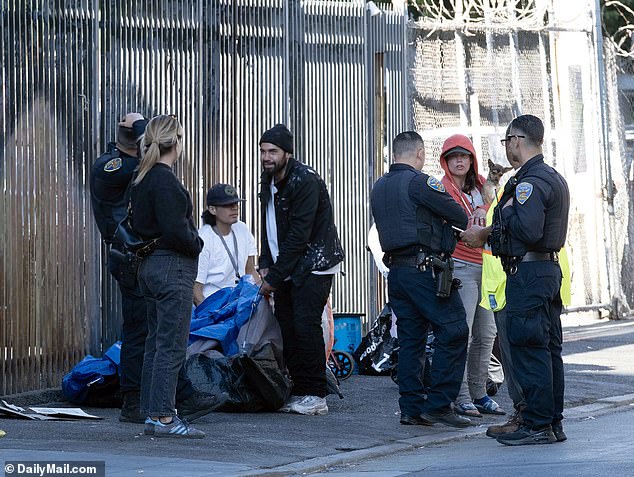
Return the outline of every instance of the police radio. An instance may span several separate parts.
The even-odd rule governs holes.
[[[508,231],[502,220],[502,210],[505,203],[514,196],[518,181],[516,177],[511,177],[505,186],[503,195],[499,200],[494,209],[492,226],[489,238],[489,243],[491,247],[491,251],[494,256],[509,256],[510,254]]]

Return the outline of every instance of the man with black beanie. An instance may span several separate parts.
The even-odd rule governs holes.
[[[97,158],[91,169],[90,179],[91,199],[94,217],[103,240],[114,249],[123,250],[121,244],[117,242],[114,236],[118,224],[127,214],[128,198],[126,192],[139,163],[138,141],[144,133],[148,121],[141,113],[127,113],[118,124],[117,142],[108,144],[107,151]],[[118,282],[121,293],[122,316],[123,320],[120,365],[120,385],[123,396],[123,404],[119,420],[123,422],[144,423],[146,416],[140,413],[140,385],[147,331],[147,314],[146,303],[138,283],[130,284],[126,278],[125,264],[109,260],[108,265],[109,271]],[[196,392],[182,369],[180,374],[177,391],[177,408],[181,417],[186,417],[190,421],[203,415],[217,407],[219,403],[215,396]]]
[[[344,255],[334,222],[332,206],[325,182],[314,170],[293,157],[293,136],[286,126],[279,124],[264,132],[260,140],[260,156],[263,169],[261,177],[261,212],[262,216],[260,270],[262,278],[262,293],[274,293],[275,315],[282,330],[285,361],[293,382],[292,396],[279,411],[311,415],[325,415],[328,411],[326,400],[326,359],[321,320],[322,313],[331,289],[333,275],[339,272]]]

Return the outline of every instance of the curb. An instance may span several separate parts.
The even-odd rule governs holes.
[[[257,471],[248,471],[237,475],[240,477],[277,477],[300,474],[307,474],[328,469],[332,467],[355,463],[365,460],[382,457],[431,445],[482,436],[486,434],[486,427],[482,425],[466,430],[443,430],[438,433],[399,440],[392,444],[381,445],[365,449],[317,457],[303,461],[296,462]],[[615,409],[634,404],[634,394],[622,395],[602,398],[592,403],[565,409],[565,419],[588,419],[605,414]]]
[[[475,428],[468,431],[451,430],[425,436],[415,437],[397,441],[393,444],[381,445],[369,448],[338,454],[317,457],[303,461],[288,464],[258,471],[251,471],[239,474],[238,477],[248,477],[252,476],[265,477],[276,477],[300,474],[307,474],[337,466],[356,463],[365,460],[382,457],[430,445],[448,442],[483,435],[487,430]]]
[[[0,396],[0,399],[7,401],[8,403],[23,407],[28,407],[32,405],[46,403],[61,402],[66,401],[61,388],[50,388],[46,389],[24,392],[10,395]]]

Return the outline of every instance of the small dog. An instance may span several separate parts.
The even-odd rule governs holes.
[[[482,189],[482,193],[483,199],[486,204],[491,204],[495,198],[498,189],[500,185],[500,180],[503,175],[513,169],[512,167],[505,167],[499,164],[495,164],[489,158],[488,163],[489,172]]]

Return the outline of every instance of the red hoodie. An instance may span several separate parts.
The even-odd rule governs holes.
[[[478,162],[474,147],[470,139],[464,135],[456,134],[446,139],[443,145],[439,163],[445,172],[442,182],[447,190],[457,203],[461,205],[468,217],[472,216],[474,211],[468,198],[460,189],[456,184],[453,177],[448,168],[445,154],[452,149],[456,147],[460,147],[469,151],[473,158],[473,168],[476,175],[476,187],[481,193],[485,178],[479,174]],[[458,242],[457,246],[452,257],[474,263],[482,264],[482,248],[468,248],[462,242]],[[469,228],[471,225],[471,221],[469,221]],[[485,205],[480,207],[487,208]]]

